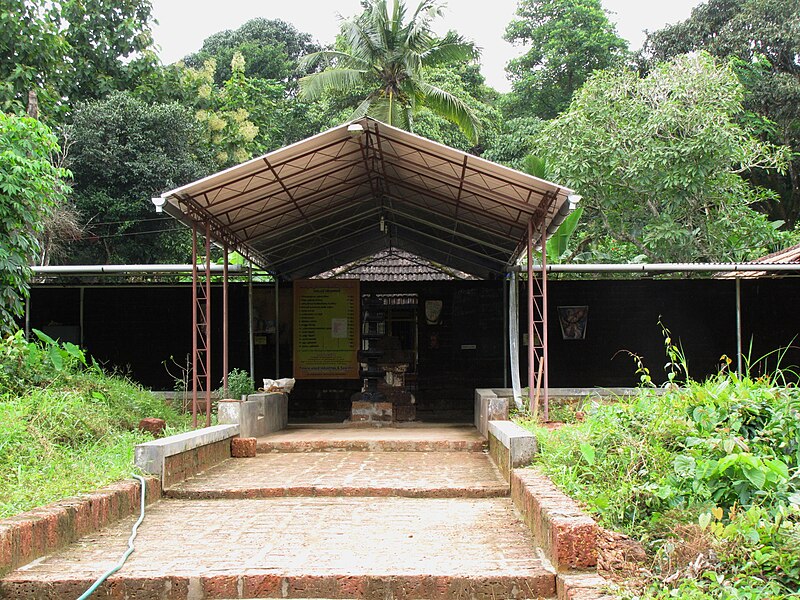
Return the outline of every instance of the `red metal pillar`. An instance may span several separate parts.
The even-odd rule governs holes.
[[[529,395],[529,409],[534,411],[538,408],[536,404],[538,401],[538,382],[536,379],[536,361],[535,346],[536,340],[535,317],[534,294],[534,286],[535,282],[533,274],[533,224],[530,220],[528,224],[527,247],[527,272],[528,276],[527,287],[528,315],[528,373]]]
[[[542,266],[541,277],[541,287],[540,289],[542,301],[542,355],[540,359],[543,364],[543,417],[545,422],[549,421],[549,401],[548,350],[548,304],[547,281],[547,266],[546,253],[547,231],[546,219],[542,219],[542,229],[540,241],[541,245],[541,262]]]
[[[229,360],[229,275],[228,269],[229,267],[229,259],[228,255],[229,249],[226,242],[224,246],[223,279],[223,391],[226,398],[229,396],[228,382]]]
[[[206,344],[205,348],[206,392],[206,417],[205,426],[210,428],[211,422],[211,392],[212,388],[211,371],[211,267],[211,261],[210,252],[211,238],[210,223],[206,220],[205,227],[205,249],[206,253],[205,260],[205,330]]]
[[[198,372],[198,295],[197,242],[197,225],[195,221],[192,222],[192,422],[193,428],[197,428],[198,388],[199,381]]]

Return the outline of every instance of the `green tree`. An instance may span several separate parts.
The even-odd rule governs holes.
[[[739,174],[754,167],[775,168],[785,163],[785,150],[761,142],[740,126],[742,89],[732,69],[718,66],[710,55],[702,53],[694,57],[682,56],[660,66],[644,78],[629,70],[597,72],[576,95],[569,109],[546,126],[537,143],[556,178],[583,194],[588,223],[598,239],[608,236],[653,261],[708,261],[748,259],[773,249],[773,245],[790,241],[788,234],[780,234],[764,215],[750,207],[768,193],[750,186]]]
[[[518,18],[512,21],[506,29],[505,38],[509,42],[531,46],[525,54],[511,61],[507,68],[513,82],[513,90],[507,102],[506,111],[511,117],[532,115],[545,119],[551,119],[567,108],[574,92],[584,83],[592,72],[608,68],[621,62],[626,56],[627,42],[617,34],[599,0],[520,0],[516,13]]]
[[[276,81],[246,77],[245,72],[245,58],[237,51],[231,61],[231,77],[220,86],[214,82],[215,59],[208,59],[201,69],[180,67],[177,99],[184,105],[195,109],[195,115],[202,127],[206,144],[213,152],[219,167],[226,167],[247,160],[257,153],[262,153],[278,145],[274,142],[281,139],[280,122],[275,113],[283,93],[283,87]]]
[[[710,0],[693,10],[689,19],[648,34],[641,58],[645,69],[659,62],[680,54],[703,50],[723,59],[734,58],[736,71],[745,87],[744,105],[748,112],[742,118],[757,126],[763,139],[790,147],[794,154],[786,173],[757,169],[747,175],[755,183],[777,191],[780,198],[767,199],[765,207],[772,218],[783,220],[790,229],[800,220],[800,4],[795,0]]]
[[[59,93],[54,85],[57,72],[64,64],[64,58],[68,46],[60,31],[57,15],[46,9],[44,3],[31,0],[0,0],[0,110],[23,115],[28,108],[31,92],[49,113],[59,100]],[[36,112],[32,106],[30,112]]]
[[[168,217],[154,214],[150,199],[162,192],[197,179],[211,172],[215,166],[203,141],[203,132],[190,109],[176,103],[152,104],[141,101],[129,92],[115,92],[105,99],[79,105],[68,133],[74,142],[67,161],[74,174],[74,194],[77,206],[84,219],[85,239],[73,246],[68,262],[83,264],[184,262],[189,259],[188,235]]]
[[[65,201],[68,190],[65,180],[70,173],[52,165],[51,156],[58,148],[56,137],[45,125],[32,118],[11,116],[0,112],[0,334],[4,335],[15,329],[14,318],[23,314],[31,272],[30,265],[35,261],[40,250],[38,235],[42,229],[41,224],[51,207]]]
[[[506,119],[501,119],[498,132],[490,141],[489,145],[482,157],[516,169],[522,169],[526,155],[535,151],[535,140],[546,122],[537,117],[528,116]]]
[[[246,65],[244,73],[249,78],[283,81],[291,91],[297,90],[297,81],[306,73],[299,65],[301,57],[322,50],[313,40],[310,35],[299,31],[292,25],[278,19],[271,20],[256,17],[235,30],[224,30],[205,39],[199,52],[186,56],[183,62],[188,66],[197,69],[202,68],[209,59],[215,59],[214,81],[221,86],[232,77],[231,62],[235,53],[239,53],[244,57]]]
[[[36,112],[29,105],[40,103],[43,118],[50,122],[61,123],[64,115],[75,102],[103,97],[113,90],[135,88],[139,80],[155,70],[157,62],[151,33],[152,7],[149,0],[0,0],[0,82],[0,103],[4,110]]]
[[[310,68],[324,62],[329,66],[324,71],[307,75],[300,80],[301,95],[310,100],[318,99],[327,92],[342,93],[363,90],[367,93],[353,113],[352,119],[367,115],[399,127],[413,130],[413,118],[416,111],[424,107],[457,124],[473,144],[478,142],[480,124],[473,112],[461,99],[427,81],[424,69],[460,62],[466,62],[477,58],[478,52],[474,45],[452,31],[438,39],[431,30],[431,21],[444,12],[438,0],[422,0],[407,22],[406,9],[403,0],[396,0],[390,12],[387,0],[365,0],[363,14],[344,21],[341,29],[342,50],[324,51],[308,55],[305,62]]]
[[[135,87],[139,79],[156,68],[158,63],[151,30],[153,20],[151,0],[60,0],[60,15],[64,36],[69,49],[65,58],[66,69],[64,84],[59,87],[70,103],[101,98],[116,90],[128,90]]]
[[[442,89],[446,89],[464,102],[474,114],[479,123],[481,134],[480,140],[477,145],[466,137],[463,132],[457,125],[429,109],[424,107],[418,110],[414,117],[414,132],[420,135],[451,147],[481,155],[499,132],[502,117],[495,105],[499,94],[487,86],[477,64],[462,63],[426,69],[425,76],[430,83]]]

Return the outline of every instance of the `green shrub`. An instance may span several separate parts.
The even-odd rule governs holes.
[[[586,505],[605,525],[639,537],[655,556],[672,553],[681,524],[692,526],[706,534],[720,563],[695,578],[677,578],[672,586],[655,582],[645,597],[668,598],[784,598],[800,592],[800,390],[795,386],[778,386],[779,377],[756,379],[723,372],[702,383],[687,380],[685,388],[665,390],[644,389],[635,397],[586,407],[587,421],[549,432],[533,423],[522,423],[537,431],[543,450],[537,462],[564,491]]]

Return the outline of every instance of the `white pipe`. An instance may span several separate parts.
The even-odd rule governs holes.
[[[603,262],[596,264],[557,264],[547,265],[546,269],[548,273],[610,273],[667,272],[756,272],[760,271],[773,272],[800,272],[800,264],[774,263],[679,263],[608,264]],[[520,266],[510,267],[509,272],[520,272],[524,269]],[[541,273],[542,265],[533,265],[533,271]]]
[[[143,264],[141,265],[78,265],[36,266],[32,267],[33,274],[38,276],[55,275],[80,275],[142,273],[192,273],[192,264]],[[238,273],[243,271],[242,265],[229,265],[229,271]],[[223,272],[223,265],[211,264],[210,272]],[[205,265],[197,265],[198,271],[205,271]]]

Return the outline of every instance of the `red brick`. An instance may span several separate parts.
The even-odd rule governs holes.
[[[235,598],[239,596],[238,589],[239,576],[213,576],[202,579],[202,586],[204,598],[218,599]]]
[[[155,437],[162,437],[166,427],[166,423],[163,419],[157,418],[145,418],[140,421],[138,425],[139,430],[150,433]]]
[[[281,594],[283,578],[277,575],[246,575],[244,578],[243,593],[242,597],[249,598],[261,598],[276,597]]]
[[[256,456],[257,445],[257,441],[255,437],[247,438],[242,438],[240,437],[231,439],[231,456],[235,458],[252,458]]]

